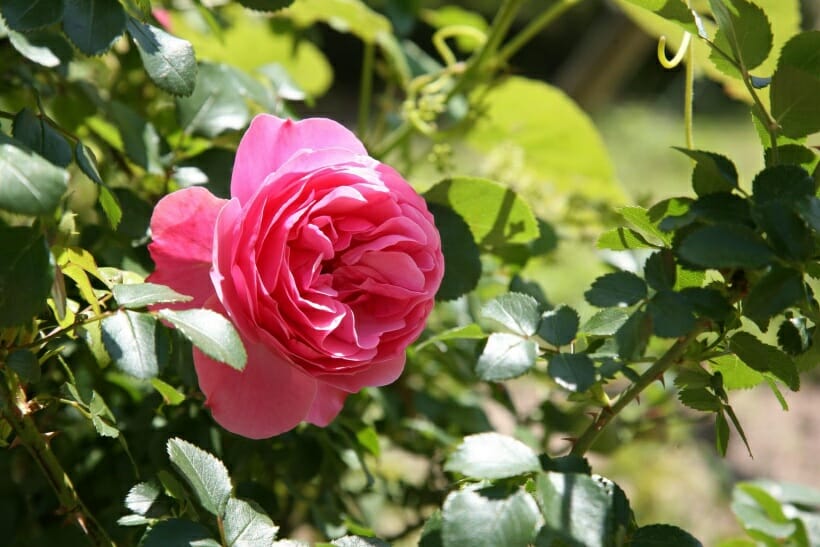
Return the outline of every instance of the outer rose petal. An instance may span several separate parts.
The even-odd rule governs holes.
[[[328,148],[338,148],[345,149],[356,155],[367,155],[366,149],[353,133],[333,120],[321,118],[310,118],[296,122],[285,120],[266,114],[260,114],[253,119],[250,126],[242,138],[236,154],[231,183],[231,196],[238,198],[243,205],[262,184],[266,177],[278,169],[299,151],[304,149],[317,150]],[[317,162],[310,165],[310,169],[317,169],[329,164]]]
[[[192,187],[171,193],[160,200],[155,209],[151,221],[152,242],[148,248],[157,267],[146,281],[167,285],[181,293],[194,297],[193,301],[183,304],[185,308],[202,307],[207,299],[214,295],[214,288],[209,274],[212,263],[214,234],[217,216],[227,201],[214,196],[204,188]]]
[[[390,359],[380,362],[371,362],[361,369],[347,373],[341,371],[328,374],[315,374],[318,379],[347,392],[356,392],[367,386],[383,386],[394,382],[402,373],[407,355],[404,352]]]
[[[313,404],[305,420],[313,424],[321,427],[325,427],[331,423],[340,412],[349,393],[343,390],[338,389],[322,382],[317,382],[317,393]]]
[[[253,439],[267,438],[291,430],[308,417],[317,394],[317,382],[284,359],[260,344],[250,343],[245,339],[248,360],[244,371],[238,371],[222,363],[213,360],[194,348],[194,361],[200,387],[207,398],[206,404],[210,407],[214,419],[224,428],[234,433]]]

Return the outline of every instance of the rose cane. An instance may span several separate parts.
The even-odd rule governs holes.
[[[219,199],[203,188],[187,188],[168,195],[158,203],[151,221],[153,242],[148,246],[157,268],[148,281],[165,284],[195,299],[177,308],[208,307],[225,314],[234,324],[246,345],[249,363],[239,372],[194,350],[194,361],[200,386],[216,421],[228,430],[255,439],[283,433],[305,420],[323,427],[335,418],[349,393],[395,381],[404,367],[406,347],[421,333],[443,275],[440,238],[424,201],[395,170],[369,157],[362,144],[344,127],[328,119],[307,119],[297,123],[263,114],[255,118],[239,145],[233,170],[230,200]]]

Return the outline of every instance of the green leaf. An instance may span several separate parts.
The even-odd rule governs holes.
[[[89,405],[89,411],[91,414],[92,423],[99,435],[112,438],[118,438],[120,433],[116,425],[116,419],[100,394],[92,390],[92,396]]]
[[[363,2],[356,0],[302,0],[292,5],[284,14],[289,18],[299,27],[309,27],[320,21],[327,24],[339,32],[354,34],[364,42],[369,43],[375,43],[380,39],[381,35],[392,34],[392,26],[386,17],[371,9]]]
[[[0,328],[18,325],[30,322],[41,310],[45,309],[45,302],[50,293],[55,274],[53,258],[49,250],[45,237],[32,228],[22,227],[7,227],[0,225],[0,301]],[[8,181],[3,180],[1,187]]]
[[[692,150],[676,147],[675,148],[696,161],[692,176],[692,183],[694,191],[700,196],[721,192],[730,192],[738,187],[738,175],[735,165],[726,157],[712,152],[696,150]]]
[[[127,23],[127,30],[134,40],[147,73],[152,80],[162,89],[176,96],[188,96],[192,94],[196,83],[197,65],[192,45],[187,41],[176,37],[157,27],[143,23],[129,16]]]
[[[618,349],[618,355],[622,358],[628,360],[636,359],[642,356],[645,350],[652,332],[652,322],[648,313],[640,310],[632,314],[617,331],[614,335],[614,339]]]
[[[186,302],[192,300],[192,297],[181,294],[166,286],[152,283],[141,283],[139,284],[117,284],[112,287],[112,291],[115,299],[119,306],[131,309],[139,309],[156,303]]]
[[[481,315],[486,318],[496,321],[515,333],[525,337],[533,335],[538,328],[540,317],[540,307],[536,299],[528,295],[517,293],[506,293],[491,301],[482,308]]]
[[[489,432],[466,436],[461,443],[447,460],[444,469],[451,472],[456,472],[471,478],[492,480],[513,477],[539,471],[540,467],[538,457],[528,446],[513,438],[493,432]]]
[[[190,96],[176,99],[178,120],[180,125],[186,133],[196,133],[212,139],[228,130],[240,130],[250,122],[250,112],[241,91],[242,87],[237,85],[239,70],[228,65],[205,63],[200,63],[194,92]]]
[[[150,380],[151,384],[161,395],[165,403],[171,406],[175,406],[181,404],[186,398],[184,394],[165,382],[155,377]]]
[[[502,333],[492,333],[489,337],[483,351],[478,360],[476,367],[476,372],[479,378],[485,381],[502,381],[520,376],[529,370],[535,363],[537,348],[537,343],[514,334]]]
[[[294,0],[238,0],[240,4],[248,8],[260,11],[276,11],[288,6],[294,2]]]
[[[709,0],[710,6],[720,29],[714,39],[715,47],[719,48],[747,71],[754,69],[766,60],[773,46],[773,37],[771,27],[765,12],[758,6],[746,0]],[[730,76],[739,75],[736,69],[721,55],[713,50],[710,57],[719,69]]]
[[[676,283],[677,270],[673,254],[667,249],[653,253],[647,259],[644,268],[644,276],[647,284],[652,288],[658,291],[673,289]]]
[[[702,547],[702,543],[689,533],[675,526],[664,524],[654,524],[652,525],[644,526],[636,530],[629,545],[631,547],[666,547],[674,545],[676,547]]]
[[[24,108],[15,117],[13,123],[13,137],[27,146],[31,150],[50,161],[54,166],[65,168],[72,162],[72,150],[65,138],[48,123],[38,117],[29,108]]]
[[[8,368],[14,371],[20,378],[23,383],[31,383],[38,382],[41,375],[40,365],[34,352],[24,349],[15,350],[8,354],[5,364]]]
[[[792,391],[798,391],[800,384],[800,380],[796,366],[790,357],[777,348],[761,341],[751,334],[744,332],[738,332],[731,337],[729,347],[746,365],[760,372],[770,372],[785,383]]]
[[[727,452],[730,431],[728,423],[723,412],[717,412],[715,419],[715,429],[716,447],[717,451],[721,457],[725,457]]]
[[[173,518],[158,522],[145,533],[140,543],[141,547],[190,547],[194,544],[198,547],[206,547],[219,546],[211,537],[210,531],[201,524],[186,520]]]
[[[131,160],[150,173],[157,174],[165,174],[160,157],[160,137],[154,125],[128,105],[115,100],[108,104],[109,113],[116,126],[126,153]]]
[[[425,192],[424,197],[429,202],[450,207],[463,218],[469,227],[477,244],[484,249],[491,249],[509,244],[526,243],[540,236],[538,223],[532,211],[525,201],[512,190],[490,180],[470,177],[456,177],[441,181]]]
[[[539,518],[537,505],[531,496],[519,488],[509,495],[497,487],[480,488],[472,488],[450,493],[444,501],[442,515],[442,532],[444,547],[470,546],[475,547],[521,546],[530,544],[535,538]]]
[[[792,37],[783,47],[771,85],[771,110],[773,116],[782,128],[783,134],[792,138],[799,138],[820,131],[820,105],[816,99],[820,94],[820,56],[816,55],[820,47],[820,31],[815,30],[800,33]]]
[[[49,68],[59,68],[56,72],[65,72],[69,61],[73,56],[73,50],[70,44],[59,34],[46,30],[23,33],[9,31],[8,36],[11,43],[18,52],[26,58],[36,63]]]
[[[50,25],[58,22],[62,16],[63,8],[63,0],[4,0],[0,5],[0,13],[9,29],[26,32]]]
[[[445,330],[431,337],[426,339],[415,346],[415,350],[419,351],[423,348],[435,343],[444,342],[452,340],[469,339],[477,340],[489,337],[478,324],[472,323],[461,327],[457,327]]]
[[[227,470],[222,462],[214,456],[192,444],[178,438],[173,438],[168,440],[166,448],[171,462],[185,479],[196,495],[203,508],[219,518],[225,515],[232,489],[232,484]]]
[[[130,489],[125,499],[125,506],[134,513],[142,516],[146,516],[150,515],[162,493],[159,485],[153,482],[140,482]]]
[[[717,371],[722,375],[723,385],[727,390],[748,389],[756,386],[763,382],[765,378],[763,374],[749,367],[735,355],[726,355],[711,360],[712,368]]]
[[[594,364],[588,355],[584,354],[575,354],[561,353],[550,356],[547,372],[561,387],[573,392],[583,392],[589,389],[595,382],[595,369]]]
[[[652,320],[652,329],[655,336],[673,338],[686,335],[695,325],[694,309],[689,302],[682,294],[669,290],[662,290],[655,294],[649,302],[647,309]]]
[[[279,529],[262,509],[255,504],[231,497],[227,501],[223,519],[225,538],[228,547],[269,547],[274,540]]]
[[[121,4],[116,0],[66,0],[63,15],[63,30],[66,35],[79,50],[87,55],[99,55],[109,50],[126,29],[126,14]]]
[[[100,204],[109,223],[113,229],[117,228],[122,218],[122,210],[116,197],[107,187],[104,186],[100,188],[99,200]]]
[[[767,266],[774,258],[773,253],[763,240],[750,228],[743,226],[731,224],[721,224],[698,227],[686,235],[678,245],[677,251],[681,258],[692,264],[705,268],[741,268],[758,269]]]
[[[121,310],[103,319],[101,323],[103,342],[106,350],[119,369],[128,374],[141,379],[148,379],[157,375],[159,370],[155,341],[156,320],[151,314],[139,313],[128,310]]]
[[[329,544],[338,547],[390,547],[390,544],[380,539],[373,537],[352,536],[348,535],[334,540]]]
[[[103,183],[96,165],[96,160],[93,154],[89,148],[85,146],[82,142],[78,141],[74,150],[74,156],[77,164],[82,172],[91,180],[97,184],[102,185]]]
[[[635,304],[645,298],[647,294],[647,289],[645,281],[633,273],[625,271],[607,273],[599,277],[592,283],[591,288],[584,293],[585,299],[591,304],[598,307],[605,307],[628,306]]]
[[[721,401],[716,395],[704,388],[689,388],[681,390],[678,394],[678,398],[682,404],[690,408],[706,412],[718,412],[722,410],[723,406]]]
[[[751,319],[764,331],[768,328],[769,321],[777,314],[801,301],[805,296],[804,285],[801,273],[790,268],[774,267],[761,278],[752,288],[744,301],[743,314]]]
[[[0,179],[3,183],[0,187],[0,208],[16,213],[31,215],[49,214],[56,207],[67,188],[68,174],[65,170],[54,165],[19,142],[0,133]]]
[[[700,315],[718,321],[725,321],[733,311],[733,308],[727,299],[719,290],[700,287],[688,287],[681,290],[680,293],[694,309]]]
[[[799,355],[805,352],[810,348],[812,341],[812,336],[808,329],[807,320],[803,317],[789,317],[781,323],[778,328],[777,337],[778,343],[785,352],[791,355]]]
[[[699,33],[692,13],[683,0],[625,0],[633,4],[653,12],[664,19],[678,25],[682,28],[694,34]]]
[[[569,474],[550,472],[539,475],[535,480],[534,494],[544,519],[544,527],[586,547],[609,547],[614,537],[621,537],[630,529],[632,517],[628,502],[622,490],[614,483],[602,477],[592,477],[582,474]]]
[[[776,165],[764,169],[757,174],[753,180],[752,185],[754,202],[759,205],[766,204],[773,201],[782,201],[793,203],[801,201],[805,198],[815,195],[815,183],[810,174],[800,166],[792,165]]]
[[[474,241],[469,227],[462,217],[448,206],[441,205],[434,203],[428,203],[428,208],[433,215],[436,226],[440,234],[444,259],[444,277],[435,298],[444,301],[455,299],[471,291],[477,286],[482,271],[479,248]]]
[[[231,322],[222,315],[214,311],[206,309],[196,309],[177,311],[169,309],[163,309],[158,312],[159,317],[169,322],[206,355],[237,370],[243,370],[247,360],[247,356],[243,343]]]
[[[814,235],[804,219],[800,215],[793,204],[789,204],[783,201],[773,201],[754,208],[753,215],[758,225],[766,234],[769,244],[777,254],[786,260],[803,262],[809,259],[814,253]]]
[[[731,507],[745,529],[762,533],[771,538],[784,539],[789,537],[796,531],[796,523],[784,515],[782,504],[764,489],[752,483],[739,483],[733,491]]]
[[[601,310],[591,317],[581,328],[581,332],[594,336],[610,336],[620,329],[623,324],[628,320],[629,315],[626,310],[618,308],[607,308]]]
[[[667,244],[671,241],[671,236],[660,229],[657,221],[653,219],[650,211],[640,206],[625,206],[617,209],[618,213],[629,223],[636,229],[643,234],[651,236]]]
[[[568,306],[561,306],[557,308],[544,313],[538,326],[538,335],[549,343],[557,347],[569,344],[575,339],[579,326],[579,317],[577,312],[572,308]]]
[[[596,245],[600,249],[621,250],[644,249],[656,248],[651,244],[638,232],[630,228],[620,227],[605,231],[599,238]]]
[[[591,120],[563,91],[542,82],[514,76],[506,78],[488,91],[481,89],[477,91],[482,108],[482,116],[468,134],[467,141],[484,159],[483,163],[490,166],[490,177],[511,184],[524,179],[532,179],[531,189],[540,189],[539,195],[531,198],[548,200],[557,195],[579,194],[591,200],[623,202],[624,198],[623,190],[617,183],[613,164],[601,137]],[[539,105],[536,109],[522,108],[522,105]],[[492,210],[497,210],[498,202],[494,202]]]

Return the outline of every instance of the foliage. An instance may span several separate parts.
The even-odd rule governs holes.
[[[691,137],[691,85],[686,95],[687,147],[677,149],[692,160],[692,193],[643,207],[626,204],[606,150],[591,120],[571,99],[551,85],[510,74],[515,53],[578,2],[504,0],[489,23],[482,14],[451,6],[429,9],[414,2],[382,1],[383,13],[359,0],[244,0],[214,3],[137,0],[1,0],[0,7],[0,363],[1,443],[26,447],[0,454],[3,521],[10,544],[264,545],[301,545],[302,538],[339,545],[378,545],[408,539],[431,545],[701,545],[690,533],[668,523],[642,524],[619,485],[593,473],[585,453],[606,449],[626,407],[646,421],[651,412],[630,405],[657,379],[692,414],[713,419],[716,451],[724,456],[733,435],[751,451],[729,392],[765,383],[780,400],[782,387],[797,391],[820,356],[819,305],[813,290],[820,273],[820,161],[809,139],[820,131],[820,31],[799,31],[796,2],[737,0],[665,0],[620,0],[627,12],[656,34],[676,29],[690,81],[698,67],[747,102],[759,132],[765,168],[745,182],[730,157],[697,148]],[[325,429],[306,424],[272,439],[251,442],[214,425],[197,387],[191,347],[241,372],[248,356],[230,321],[212,309],[177,310],[190,297],[143,279],[153,268],[147,249],[151,211],[161,196],[196,184],[226,198],[235,146],[254,113],[307,114],[332,82],[332,67],[317,37],[325,25],[361,43],[357,132],[373,156],[394,166],[422,191],[442,235],[446,273],[427,330],[409,351],[404,375],[393,385],[350,396],[340,417]],[[730,544],[818,544],[818,493],[797,485],[738,483],[731,504],[749,538]],[[555,303],[533,273],[555,249],[557,236],[578,245],[566,213],[579,203],[590,210],[617,210],[617,226],[602,215],[583,221],[599,232],[598,249],[638,258],[636,268],[608,270],[583,291],[584,306]],[[540,392],[537,409],[519,412],[513,379],[523,377]],[[423,20],[433,27],[432,56],[412,41],[406,30]],[[491,405],[515,416],[514,436],[493,431]],[[524,4],[535,13],[518,32],[510,31]],[[569,453],[558,454],[550,437],[570,438]]]

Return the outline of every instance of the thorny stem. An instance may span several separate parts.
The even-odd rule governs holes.
[[[656,362],[640,375],[637,381],[632,384],[623,392],[619,395],[615,403],[610,407],[604,408],[576,441],[570,453],[573,455],[582,456],[588,451],[597,439],[602,430],[627,406],[634,400],[652,383],[659,378],[672,366],[680,360],[691,343],[707,328],[708,324],[703,322],[696,325],[690,333],[676,341]]]
[[[18,442],[23,445],[37,463],[56,495],[62,511],[78,524],[86,533],[94,546],[110,546],[114,545],[106,531],[82,502],[70,478],[51,449],[47,438],[40,432],[31,415],[32,411],[27,400],[25,393],[14,372],[6,369],[5,379],[8,383],[0,381],[3,403],[2,414],[16,434]]]

